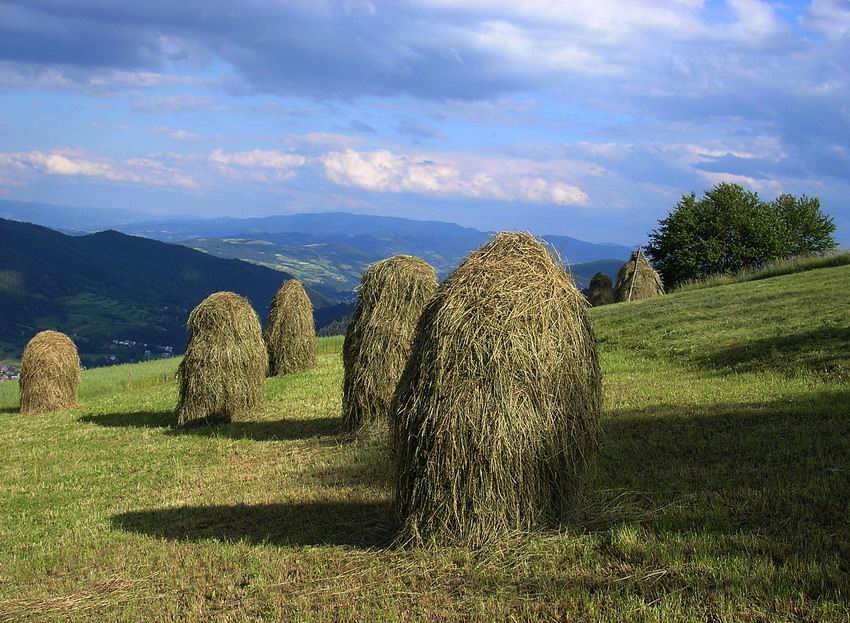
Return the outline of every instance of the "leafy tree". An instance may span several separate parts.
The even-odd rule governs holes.
[[[804,195],[798,199],[789,194],[783,194],[776,198],[771,204],[785,225],[787,237],[785,244],[786,250],[789,255],[803,255],[823,252],[835,247],[836,243],[833,237],[836,227],[833,219],[822,212],[818,198],[809,198]]]
[[[685,281],[720,273],[730,273],[764,264],[769,261],[794,255],[821,252],[836,246],[832,237],[835,227],[832,219],[822,213],[817,199],[784,195],[769,203],[762,201],[757,193],[748,191],[736,184],[720,183],[698,199],[695,193],[683,196],[675,208],[650,235],[647,250],[667,286],[674,286]]]

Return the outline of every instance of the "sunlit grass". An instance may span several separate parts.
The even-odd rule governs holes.
[[[174,427],[176,359],[84,372],[80,408],[58,413],[23,417],[14,413],[16,398],[5,383],[0,393],[0,620],[361,621],[848,621],[850,576],[850,386],[844,373],[850,363],[850,266],[719,287],[593,310],[605,377],[604,433],[592,484],[581,510],[560,530],[520,537],[484,551],[392,548],[390,454],[381,436],[357,439],[338,433],[342,376],[339,337],[321,341],[318,369],[266,382],[265,402],[251,421],[182,430]]]

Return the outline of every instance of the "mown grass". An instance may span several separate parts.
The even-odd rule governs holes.
[[[0,620],[132,620],[229,621],[258,620],[463,621],[541,620],[636,621],[847,621],[850,611],[850,392],[846,372],[850,358],[850,267],[839,267],[594,309],[605,377],[604,438],[586,504],[561,530],[520,537],[478,553],[459,549],[393,549],[387,450],[381,438],[356,439],[337,433],[341,390],[340,339],[322,340],[319,369],[266,382],[266,402],[253,421],[181,431],[173,428],[176,387],[171,378],[175,360],[85,372],[78,409],[51,415],[23,417],[14,414],[15,394],[0,384]]]
[[[757,280],[822,268],[850,265],[850,251],[841,251],[821,254],[776,260],[758,268],[745,269],[736,273],[715,275],[702,279],[687,282],[677,287],[676,291],[686,291]]]

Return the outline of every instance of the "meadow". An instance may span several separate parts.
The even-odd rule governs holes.
[[[358,438],[339,433],[342,383],[341,338],[321,338],[318,369],[265,382],[265,401],[252,421],[183,429],[174,428],[176,359],[86,371],[80,391],[81,406],[61,413],[17,416],[17,385],[0,383],[0,621],[41,620],[224,621],[262,620],[453,621],[552,620],[609,621],[849,621],[850,612],[850,265],[673,293],[664,297],[592,310],[604,374],[604,434],[586,497],[573,519],[558,530],[519,536],[484,550],[393,548],[390,459],[383,437]]]

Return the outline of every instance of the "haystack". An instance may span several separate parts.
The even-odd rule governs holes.
[[[409,354],[416,324],[425,305],[430,299],[437,287],[436,273],[430,265],[416,256],[398,255],[373,264],[365,270],[358,292],[359,298],[345,337],[343,349],[344,376],[343,419],[344,428],[352,432],[386,422],[394,391]]]
[[[588,300],[593,307],[605,305],[615,302],[615,296],[611,278],[606,274],[602,272],[598,272],[592,278],[589,285],[588,294]]]
[[[269,376],[277,376],[306,370],[316,366],[316,335],[312,304],[303,286],[298,280],[293,279],[285,282],[277,292],[271,303],[266,327],[263,335],[269,356]]]
[[[660,276],[639,248],[621,268],[618,273],[615,291],[617,301],[633,301],[663,295],[665,290]]]
[[[77,393],[80,381],[80,361],[77,349],[73,341],[63,333],[48,330],[40,332],[31,339],[23,351],[20,374],[20,390],[21,396],[20,413],[48,412],[75,406],[77,402]]]
[[[178,371],[180,391],[177,413],[178,424],[185,424],[203,421],[230,421],[240,417],[260,402],[268,364],[268,358],[258,317],[248,300],[232,292],[218,292],[209,296],[191,312],[187,325],[191,337],[186,352]]]
[[[395,508],[401,522],[400,541],[477,546],[517,531],[523,531],[563,519],[574,507],[588,462],[596,446],[601,397],[601,376],[585,299],[552,251],[531,235],[520,233],[501,233],[471,255],[446,279],[425,309],[418,326],[411,355],[396,392],[392,421],[396,460]]]

